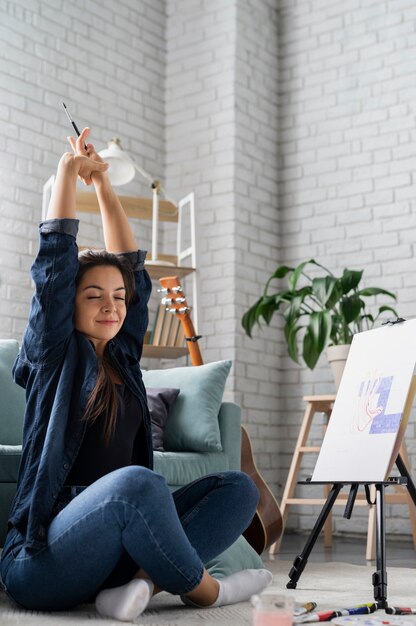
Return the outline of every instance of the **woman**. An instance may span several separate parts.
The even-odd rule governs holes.
[[[146,607],[152,595],[161,590],[180,595],[184,603],[199,606],[219,606],[245,600],[270,584],[271,574],[266,570],[246,570],[220,580],[213,579],[202,565],[230,546],[250,523],[259,497],[255,486],[243,472],[227,472],[208,476],[176,491],[172,496],[163,477],[153,472],[150,419],[139,365],[144,334],[148,324],[147,304],[152,286],[144,265],[145,253],[138,250],[129,222],[108,180],[107,168],[90,144],[85,145],[90,129],[84,129],[77,141],[69,137],[74,154],[65,153],[60,160],[46,220],[40,225],[40,250],[31,270],[36,289],[21,350],[13,371],[15,381],[27,390],[22,459],[16,495],[10,512],[8,537],[2,553],[1,570],[4,588],[13,600],[31,610],[62,610],[95,599],[99,614],[127,621],[135,619]],[[94,183],[100,207],[106,252],[77,255],[76,182],[78,175],[87,185]]]

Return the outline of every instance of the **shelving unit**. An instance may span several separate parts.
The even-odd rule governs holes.
[[[159,200],[159,207],[158,218],[160,222],[169,222],[177,224],[176,241],[176,255],[170,255],[158,254],[158,259],[154,262],[150,259],[150,263],[146,263],[146,268],[152,280],[158,281],[162,276],[177,276],[181,279],[192,274],[193,282],[193,317],[196,330],[198,318],[198,300],[199,290],[197,278],[197,260],[196,227],[194,194],[192,193],[180,200],[177,207],[174,203],[164,200]],[[129,218],[152,221],[153,216],[153,202],[151,198],[133,196],[117,195],[126,213]],[[175,359],[188,355],[188,347],[158,346],[145,344],[143,350],[143,357],[162,359]],[[89,213],[99,213],[99,205],[95,193],[78,191],[76,198],[78,212]],[[55,177],[51,176],[43,187],[42,217],[45,218],[51,192]],[[184,247],[186,215],[189,211],[188,221],[190,240],[190,247]]]

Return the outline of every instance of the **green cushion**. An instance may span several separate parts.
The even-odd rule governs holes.
[[[154,451],[154,470],[158,473],[164,476],[169,486],[177,488],[189,483],[210,473],[220,472],[229,470],[229,460],[227,455],[223,452],[198,453],[194,452],[183,452],[179,454],[176,452],[166,452]]]
[[[23,419],[25,406],[25,394],[24,390],[13,382],[12,375],[12,368],[19,350],[19,343],[15,340],[0,340],[0,396],[1,400],[0,413],[0,444],[13,445],[21,444],[22,438]]]
[[[22,449],[21,445],[12,446],[12,445],[0,445],[0,482],[10,482],[12,483],[17,481],[18,472],[21,458]]]
[[[255,550],[250,545],[242,535],[229,548],[215,558],[204,565],[212,577],[221,578],[227,576],[244,569],[260,569],[265,567],[262,560]]]
[[[191,451],[202,452],[222,450],[218,417],[226,381],[231,367],[231,361],[221,361],[195,367],[186,367],[158,370],[143,371],[143,380],[146,387],[172,387],[180,389],[180,393],[173,406],[165,429],[164,444],[165,450],[176,451]]]

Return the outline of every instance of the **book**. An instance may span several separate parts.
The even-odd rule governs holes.
[[[175,344],[175,347],[184,347],[185,339],[185,337],[182,323],[181,322],[177,333]]]
[[[173,318],[173,314],[165,309],[161,333],[159,343],[158,345],[163,346],[168,346],[168,340],[171,326]]]
[[[151,338],[150,344],[156,346],[160,345],[160,342],[162,330],[166,313],[164,305],[159,305],[156,314],[155,321]]]
[[[167,345],[174,347],[176,344],[176,340],[179,329],[181,325],[181,321],[179,315],[177,314],[171,314],[173,319],[172,320],[169,334],[167,342]]]

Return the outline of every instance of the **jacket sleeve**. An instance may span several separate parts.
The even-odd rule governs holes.
[[[119,339],[124,345],[124,350],[136,358],[140,359],[142,351],[144,336],[148,326],[149,317],[148,310],[148,303],[150,296],[152,287],[151,280],[144,266],[146,251],[138,250],[137,252],[120,254],[130,262],[133,268],[135,277],[135,293],[127,311],[126,317],[119,335]]]
[[[39,251],[31,269],[31,275],[34,283],[35,289],[31,304],[28,323],[24,334],[20,356],[21,360],[38,366],[46,362],[51,362],[62,357],[62,350],[73,330],[73,316],[75,293],[75,281],[78,270],[78,250],[76,242],[76,237],[78,229],[78,220],[64,218],[44,221],[39,225],[40,241]]]

